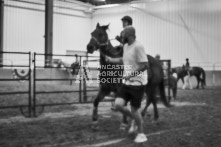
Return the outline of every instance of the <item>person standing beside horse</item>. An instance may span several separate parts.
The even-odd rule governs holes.
[[[187,72],[187,75],[184,80],[185,82],[182,88],[183,89],[185,89],[187,86],[188,85],[190,89],[194,89],[192,87],[192,83],[190,81],[190,75],[191,77],[190,72],[190,65],[189,60],[187,57],[186,60],[185,68]]]
[[[132,26],[133,22],[133,19],[129,16],[127,15],[125,16],[121,19],[123,28],[130,26]],[[120,45],[118,46],[115,47],[118,48],[118,47],[121,48],[124,46],[123,38],[122,33],[123,35],[123,31],[121,31],[120,36],[116,36],[115,39],[120,42]],[[116,111],[115,105],[113,103],[111,109],[114,111]],[[123,120],[125,123],[127,121],[125,117],[124,116]],[[124,126],[127,126],[125,125],[121,126],[124,128]]]
[[[122,114],[127,116],[131,118],[132,119],[131,124],[131,126],[129,130],[129,133],[134,133],[137,128],[138,133],[134,141],[138,143],[147,141],[147,138],[144,133],[143,123],[143,119],[141,115],[141,102],[145,91],[145,85],[146,85],[148,81],[147,80],[147,70],[148,60],[143,46],[136,40],[135,29],[134,27],[130,26],[129,27],[125,27],[125,28],[122,35],[123,37],[123,43],[125,44],[123,50],[124,50],[122,58],[113,58],[106,56],[106,61],[116,63],[123,63],[124,66],[127,66],[131,68],[124,68],[124,79],[125,79],[121,87],[116,96],[115,103],[116,109],[122,113]],[[130,111],[125,104],[130,101],[131,107],[131,111]]]

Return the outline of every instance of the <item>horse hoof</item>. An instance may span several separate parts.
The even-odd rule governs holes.
[[[154,123],[158,122],[159,119],[157,118],[155,118],[150,122]]]
[[[98,125],[98,121],[93,121],[92,123],[92,127],[91,127],[93,131],[97,131],[99,129]]]
[[[99,127],[97,126],[92,126],[92,130],[94,131],[98,131],[99,129]]]
[[[94,122],[98,121],[98,116],[94,115],[92,117],[92,121]]]

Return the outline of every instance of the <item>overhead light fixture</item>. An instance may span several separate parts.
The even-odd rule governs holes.
[[[89,14],[91,14],[95,12],[96,10],[92,7],[87,8],[89,9],[84,10],[84,13]]]

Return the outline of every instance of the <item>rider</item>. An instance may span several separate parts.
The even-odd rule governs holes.
[[[190,67],[189,58],[186,58],[186,62],[185,66],[187,71],[187,76],[185,78],[185,82],[183,86],[183,90],[184,89],[186,88],[186,84],[187,84],[191,87],[189,88],[192,89],[192,85],[190,81]]]
[[[124,44],[123,50],[124,50],[122,58],[113,58],[106,56],[106,60],[107,62],[118,63],[123,63],[124,66],[128,66],[128,68],[124,68],[124,78],[125,80],[122,85],[117,94],[115,101],[116,109],[125,115],[131,117],[132,121],[131,122],[131,126],[128,133],[132,133],[136,131],[137,128],[138,132],[138,133],[134,141],[137,142],[143,142],[147,141],[147,139],[144,133],[143,126],[143,120],[141,114],[141,102],[144,94],[145,86],[147,83],[147,69],[148,61],[143,45],[139,43],[136,39],[135,31],[135,27],[129,26],[124,28],[124,30],[122,34],[123,39],[122,40]],[[131,111],[130,111],[125,104],[130,101],[131,107]]]
[[[121,19],[122,21],[123,28],[127,27],[128,26],[132,26],[133,21],[131,17],[129,16],[125,16]],[[115,39],[121,43],[122,46],[123,44],[123,40],[122,35],[123,31],[121,31],[120,36],[116,36]]]

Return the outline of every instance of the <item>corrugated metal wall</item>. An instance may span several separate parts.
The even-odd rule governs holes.
[[[56,1],[56,6],[54,16],[54,37],[53,52],[56,53],[65,54],[67,50],[86,50],[86,46],[90,38],[90,34],[93,30],[98,22],[102,25],[106,25],[110,23],[110,28],[108,32],[110,39],[114,39],[116,35],[119,35],[122,29],[121,18],[125,15],[129,15],[133,17],[134,23],[137,33],[137,38],[144,46],[147,53],[153,56],[160,54],[162,59],[171,59],[173,66],[181,65],[185,62],[185,58],[189,58],[192,65],[209,65],[212,69],[212,65],[218,62],[221,62],[221,50],[219,49],[221,45],[221,1],[217,0],[186,0],[184,1],[170,0],[168,1],[164,1],[143,3],[126,5],[102,9],[98,9],[91,17],[83,12],[70,10],[59,8],[60,5],[62,7],[79,8],[79,6],[70,6],[70,4]],[[44,49],[44,5],[39,5],[25,4],[20,2],[6,1],[5,9],[4,36],[4,51],[33,51],[43,53]],[[113,45],[118,45],[117,41],[112,40]],[[44,2],[44,0],[37,0],[34,2]]]
[[[44,36],[45,32],[45,11],[44,0],[38,0],[32,1],[30,0],[30,3],[26,3],[13,1],[5,1],[4,32],[4,47],[3,51],[7,51],[14,52],[12,51],[21,52],[31,52],[44,53],[44,44],[45,40]],[[66,54],[66,50],[81,50],[86,51],[86,45],[90,38],[91,27],[92,22],[90,14],[86,14],[82,11],[75,11],[74,8],[82,9],[81,6],[63,2],[55,1],[53,25],[53,32],[54,30],[53,39],[53,53],[58,54]],[[14,55],[4,55],[4,60],[13,60],[17,59]],[[42,5],[36,4],[31,3],[42,3]],[[62,8],[64,7],[70,7],[70,9]]]
[[[190,1],[167,1],[133,4],[116,7],[101,9],[96,11],[93,16],[93,29],[99,21],[102,25],[110,23],[110,29],[109,34],[111,39],[120,33],[122,29],[121,18],[125,15],[131,15],[134,21],[133,25],[136,29],[137,33],[137,38],[144,46],[148,54],[155,56],[156,54],[160,54],[162,59],[171,59],[173,66],[181,65],[185,63],[187,56],[192,64],[205,66],[208,64],[212,67],[212,63],[221,62],[221,50],[219,49],[221,45],[221,31],[219,27],[221,26],[221,1],[215,0]]]

